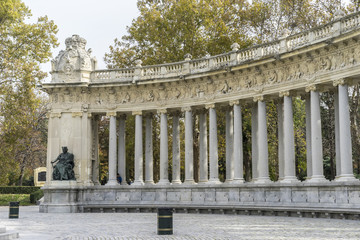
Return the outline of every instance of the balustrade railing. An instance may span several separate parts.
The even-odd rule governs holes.
[[[231,52],[215,56],[212,56],[200,59],[189,60],[180,62],[150,66],[138,66],[133,68],[106,70],[97,70],[91,73],[91,82],[115,82],[130,81],[134,82],[156,78],[168,78],[178,76],[184,76],[191,74],[203,73],[215,69],[220,69],[240,64],[249,61],[277,55],[294,49],[330,39],[336,36],[353,30],[359,28],[360,22],[360,11],[329,23],[304,32],[299,33],[268,43],[241,50]]]

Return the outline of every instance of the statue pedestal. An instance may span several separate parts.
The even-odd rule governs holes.
[[[78,202],[79,204],[78,197],[79,189],[75,180],[68,181],[52,181],[48,183],[42,188],[44,192],[44,200],[41,204],[39,210],[46,213],[51,212],[56,212],[71,213],[78,212]]]

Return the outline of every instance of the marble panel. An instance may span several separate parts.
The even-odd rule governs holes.
[[[265,196],[266,202],[279,202],[280,200],[280,191],[276,190],[269,190],[265,191]]]
[[[336,201],[335,202],[336,198],[336,194],[335,191],[325,190],[320,190],[319,193],[319,202],[322,203],[335,203]]]
[[[240,191],[240,202],[254,202],[254,192],[252,191],[247,190],[243,191]]]
[[[141,200],[144,201],[155,201],[156,195],[157,194],[153,191],[142,191],[141,194]]]
[[[192,199],[193,203],[197,204],[201,204],[204,203],[205,199],[205,194],[204,190],[200,189],[202,190],[193,190],[192,193]]]
[[[226,191],[222,190],[217,190],[216,193],[216,202],[222,203],[226,203],[229,202],[229,192],[225,190]]]
[[[292,202],[297,203],[297,202],[302,203],[306,203],[307,201],[308,196],[307,195],[307,191],[294,190],[293,192],[292,190]]]

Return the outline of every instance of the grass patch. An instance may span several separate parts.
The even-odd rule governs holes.
[[[0,206],[9,206],[9,202],[20,202],[20,206],[25,206],[32,205],[34,204],[30,203],[30,194],[0,194]]]

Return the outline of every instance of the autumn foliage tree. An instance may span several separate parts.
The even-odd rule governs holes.
[[[38,19],[36,23],[27,23],[27,19],[31,16],[31,11],[19,0],[0,0],[0,7],[0,121],[0,184],[14,183],[21,185],[23,181],[23,177],[26,169],[32,169],[35,165],[33,163],[40,159],[44,159],[44,155],[46,143],[46,135],[43,134],[46,129],[45,119],[46,107],[35,88],[37,84],[46,76],[46,73],[40,70],[40,64],[48,61],[51,56],[51,48],[58,45],[56,37],[57,28],[53,21],[49,21],[47,17],[42,17]]]

